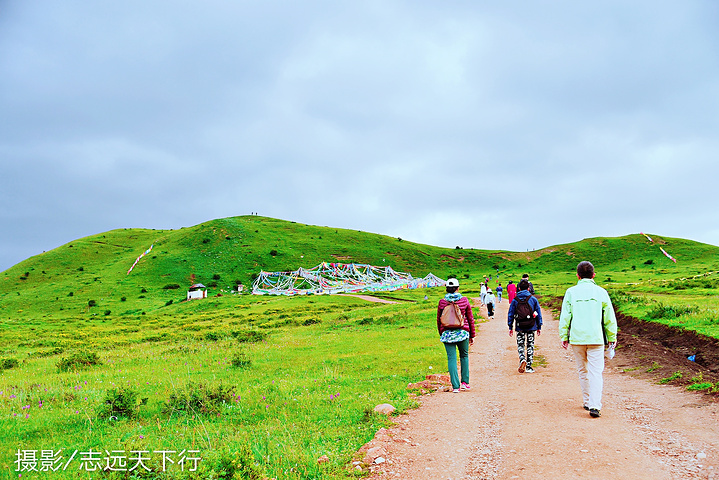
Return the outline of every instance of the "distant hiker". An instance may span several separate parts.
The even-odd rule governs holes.
[[[522,277],[522,280],[527,280],[527,281],[529,285],[528,291],[533,295],[535,294],[535,291],[533,285],[531,281],[529,281],[529,275],[525,273]]]
[[[520,291],[509,306],[508,317],[509,336],[513,336],[513,330],[516,328],[517,349],[520,363],[518,369],[518,373],[533,373],[534,371],[532,367],[533,361],[535,334],[541,335],[542,321],[541,309],[537,300],[529,291],[529,283],[525,278],[518,283]]]
[[[449,278],[446,283],[446,296],[439,301],[437,312],[437,326],[441,342],[444,343],[447,355],[449,373],[454,393],[458,393],[462,390],[469,390],[469,346],[473,344],[475,333],[475,325],[471,306],[467,298],[458,293],[459,283],[456,278]],[[457,368],[457,349],[459,353],[461,370],[461,380]]]
[[[612,349],[616,344],[617,324],[614,310],[608,292],[594,282],[595,272],[591,262],[583,261],[577,265],[578,284],[565,291],[559,322],[559,336],[565,350],[571,344],[577,367],[583,398],[583,408],[589,411],[590,417],[601,417],[604,361],[604,346],[609,344]]]
[[[497,299],[498,303],[501,303],[502,297],[503,287],[502,289],[501,283],[498,283],[498,285],[496,288],[497,295]]]
[[[494,318],[495,299],[494,295],[491,289],[489,289],[485,297],[485,302],[487,309],[487,314],[488,318]]]
[[[514,300],[516,293],[516,285],[512,282],[514,281],[509,281],[507,288],[508,300],[510,303]]]
[[[486,304],[485,301],[485,299],[487,291],[487,286],[486,282],[481,284],[481,289],[480,293],[481,297],[481,302],[482,304]]]

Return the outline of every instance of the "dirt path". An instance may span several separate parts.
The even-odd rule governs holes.
[[[606,370],[602,417],[594,420],[582,408],[580,391],[573,357],[558,344],[557,321],[545,310],[543,334],[535,342],[535,374],[519,374],[515,339],[507,336],[506,315],[508,305],[506,300],[499,305],[494,319],[478,324],[478,334],[470,354],[471,390],[457,394],[442,391],[423,397],[420,408],[398,418],[383,446],[386,453],[383,463],[371,467],[371,478],[431,479],[682,479],[686,478],[719,479],[719,404],[709,402],[705,397],[684,391],[678,387],[657,385],[630,376],[608,362]],[[477,317],[481,308],[473,307]]]
[[[369,295],[353,294],[334,294],[340,296],[355,297],[367,301],[378,303],[394,304],[398,303],[398,302],[375,297]]]

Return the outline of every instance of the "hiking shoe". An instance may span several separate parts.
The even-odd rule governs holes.
[[[590,416],[594,418],[597,418],[601,416],[601,414],[600,410],[595,408],[590,408],[592,409],[589,409]]]
[[[521,361],[519,366],[518,368],[518,372],[520,373],[524,373],[526,369],[526,361],[522,360],[524,361]]]
[[[453,389],[453,393],[460,393],[460,389]]]
[[[460,389],[463,390],[470,390],[471,388],[469,384],[462,382]]]
[[[535,371],[532,367],[528,366],[527,366],[525,370],[526,373],[534,373]]]
[[[587,405],[583,405],[583,409],[587,411],[591,410],[590,409]]]

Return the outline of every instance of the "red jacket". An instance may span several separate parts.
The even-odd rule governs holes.
[[[516,284],[512,283],[507,285],[508,301],[511,303],[514,298],[515,298],[516,294]]]
[[[470,333],[470,338],[475,338],[475,324],[471,306],[468,299],[463,296],[457,302],[465,317],[466,321],[462,328]],[[440,336],[446,328],[441,325],[441,315],[445,306],[449,305],[449,303],[444,297],[439,301],[437,313],[437,326]]]

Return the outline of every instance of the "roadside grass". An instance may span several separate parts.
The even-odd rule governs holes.
[[[65,324],[43,327],[42,338],[34,342],[10,336],[0,340],[12,342],[20,365],[0,372],[0,466],[5,474],[16,477],[16,453],[25,450],[61,450],[80,452],[114,450],[180,451],[195,450],[202,459],[197,472],[182,471],[175,465],[161,478],[211,478],[223,464],[231,469],[254,468],[270,478],[345,478],[353,474],[345,469],[354,452],[390,420],[371,411],[378,403],[392,403],[401,413],[417,405],[405,386],[422,378],[444,362],[434,326],[434,306],[441,295],[440,289],[413,292],[416,301],[393,305],[372,303],[347,297],[257,298],[223,298],[208,300],[186,319],[182,309],[193,305],[178,306],[174,315],[148,315],[118,336],[118,327],[98,320],[79,327],[69,336]],[[57,343],[69,353],[96,351],[100,361],[67,371],[56,368],[62,355],[38,356],[34,353]],[[258,342],[239,342],[232,331],[264,331],[268,335]],[[77,461],[66,471],[52,474],[57,478],[77,478]],[[250,363],[239,369],[232,362],[237,355]],[[144,462],[153,469],[162,468],[157,457]],[[328,455],[329,463],[317,464],[318,457]],[[23,472],[23,478],[32,478],[32,472]],[[318,320],[305,326],[307,317]],[[376,321],[362,323],[368,317]]]
[[[714,291],[714,295],[707,295],[702,289],[688,288],[680,290],[665,290],[661,287],[645,288],[638,290],[610,290],[615,308],[627,315],[642,319],[689,330],[714,338],[719,338],[719,291]]]

